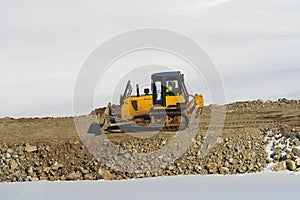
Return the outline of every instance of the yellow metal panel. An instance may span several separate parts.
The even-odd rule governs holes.
[[[147,96],[133,97],[125,98],[124,103],[121,108],[121,115],[123,120],[132,119],[134,116],[139,115],[143,115],[148,114],[153,104],[152,101],[152,95],[145,95]]]
[[[132,97],[126,98],[121,108],[121,115],[123,120],[126,120],[131,119],[135,116],[140,115],[145,115],[149,113],[149,111],[153,105],[152,96],[153,95],[146,95],[148,96]],[[176,106],[177,103],[184,103],[185,101],[183,94],[178,96],[166,96],[166,107],[171,106]],[[156,107],[156,109],[165,109],[165,107]]]
[[[178,95],[180,96],[166,96],[166,107],[170,106],[171,105],[176,105],[178,103],[184,103],[185,101],[184,96],[182,95]]]
[[[200,94],[201,95],[196,94],[195,97],[197,104],[199,109],[198,114],[201,115],[203,111],[204,101],[204,99],[202,95]]]

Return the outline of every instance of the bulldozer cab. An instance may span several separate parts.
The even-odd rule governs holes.
[[[174,102],[172,103],[168,103],[167,99],[172,99],[168,96],[172,96],[176,99],[176,97],[181,96],[184,98],[184,103],[187,103],[188,101],[189,96],[186,88],[184,82],[184,75],[182,74],[178,71],[179,72],[164,72],[152,74],[151,78],[152,82],[151,89],[152,87],[153,101],[153,105],[159,105],[165,107],[169,106],[169,104],[175,104],[174,106],[178,103],[177,100],[171,102]]]

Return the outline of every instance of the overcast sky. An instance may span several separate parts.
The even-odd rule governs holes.
[[[251,99],[275,99],[283,97],[296,99],[300,99],[299,79],[300,75],[300,58],[299,54],[300,44],[300,0],[199,0],[195,1],[163,0],[144,1],[140,0],[123,1],[65,0],[46,0],[40,1],[0,0],[0,90],[1,96],[0,117],[10,116],[15,117],[72,115],[72,99],[74,84],[81,66],[90,53],[99,45],[113,36],[129,30],[146,27],[155,27],[171,29],[191,37],[203,47],[216,65],[224,82],[227,102]]]

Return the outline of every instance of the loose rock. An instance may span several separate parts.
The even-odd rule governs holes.
[[[278,164],[273,167],[273,170],[276,171],[283,171],[287,169],[287,166],[285,161],[282,161],[278,163]]]
[[[38,150],[37,147],[29,144],[26,144],[25,149],[25,151],[29,153],[36,152]]]

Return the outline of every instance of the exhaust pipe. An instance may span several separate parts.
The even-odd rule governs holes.
[[[136,85],[137,97],[140,97],[139,85],[137,83]]]

